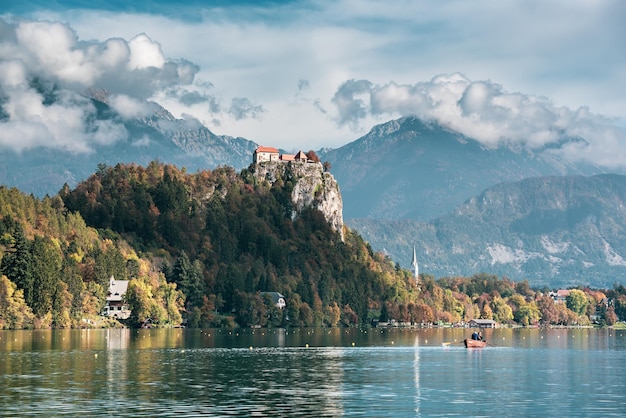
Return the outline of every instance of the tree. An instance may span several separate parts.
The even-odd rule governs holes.
[[[349,304],[346,304],[343,309],[341,316],[341,320],[342,322],[345,326],[349,326],[358,324],[358,318],[357,314],[353,311]]]
[[[283,317],[284,313],[283,310],[278,308],[269,294],[265,293],[262,297],[265,309],[265,313],[267,320],[267,326],[270,327],[270,326],[277,327],[283,325]]]
[[[539,310],[541,317],[541,321],[544,325],[553,324],[557,324],[559,319],[559,314],[554,301],[549,295],[544,295],[539,299],[537,301],[537,306]]]
[[[493,302],[492,300],[491,306],[493,313],[493,319],[498,322],[505,322],[513,319],[514,317],[513,312],[510,306],[500,297],[494,297]]]
[[[187,304],[189,308],[194,307],[201,307],[203,303],[203,298],[205,291],[203,284],[202,267],[199,261],[190,262],[186,252],[183,250],[173,266],[170,276],[171,281],[177,284],[179,288],[186,296]]]
[[[578,315],[567,307],[565,304],[557,304],[556,306],[559,316],[558,323],[562,325],[575,325],[578,321]]]
[[[335,301],[333,303],[324,307],[324,321],[327,326],[332,327],[337,326],[341,318],[341,310]]]
[[[428,305],[424,304],[417,304],[416,307],[415,322],[417,323],[426,324],[433,323],[435,319],[432,309]]]
[[[67,284],[59,280],[55,293],[53,294],[52,309],[52,325],[56,328],[70,328],[72,325],[72,318],[71,314],[73,302],[73,295],[69,292]]]
[[[569,309],[578,315],[583,315],[586,311],[589,302],[584,292],[580,290],[576,289],[572,289],[566,299],[566,305],[568,309]]]
[[[516,322],[525,326],[536,324],[540,320],[541,316],[540,311],[534,303],[530,303],[521,307],[517,310],[515,314],[515,318]]]
[[[9,218],[5,218],[3,223],[10,223],[10,228],[12,231],[7,232],[3,235],[2,240],[7,249],[0,264],[0,272],[5,275],[23,291],[26,302],[30,306],[32,302],[34,285],[32,274],[32,256],[29,241],[25,238],[23,230],[19,224]]]
[[[181,312],[184,308],[184,294],[180,291],[176,289],[176,283],[169,283],[163,282],[159,288],[157,294],[161,298],[160,303],[165,309],[167,317],[165,321],[171,325],[180,325],[182,322]]]
[[[236,320],[239,325],[243,327],[256,326],[265,326],[267,322],[267,315],[266,308],[260,293],[249,294],[236,289],[234,297],[235,301]]]
[[[113,277],[119,280],[123,280],[127,278],[126,269],[126,261],[114,241],[108,239],[103,241],[103,248],[98,247],[94,249],[92,254],[94,261],[94,278],[101,286],[107,286],[111,277]]]
[[[141,277],[136,279],[129,281],[126,297],[126,301],[128,306],[131,311],[130,319],[135,325],[139,325],[151,318],[152,296],[152,289],[146,277]]]
[[[529,285],[528,280],[523,280],[523,281],[516,284],[515,287],[515,291],[521,295],[525,297],[528,297],[533,296],[534,292],[531,289]]]
[[[614,306],[609,306],[606,310],[606,311],[604,315],[604,319],[607,325],[611,326],[615,324],[618,320],[617,316],[613,307]]]
[[[58,252],[48,240],[36,235],[32,245],[32,276],[33,284],[32,297],[30,303],[34,313],[40,317],[50,312],[52,308],[53,297],[59,285],[59,279],[61,268],[61,258]]]
[[[618,319],[625,320],[626,320],[626,294],[620,294],[614,301],[614,306],[615,314],[617,315]]]
[[[482,310],[481,309],[480,319],[493,319],[493,312],[489,305],[490,304],[484,304]]]
[[[320,162],[320,160],[315,151],[311,150],[310,150],[305,154],[309,160],[316,162]]]
[[[23,291],[20,289],[3,274],[0,278],[0,329],[19,329],[32,327],[34,316],[31,309],[26,303],[23,296]]]

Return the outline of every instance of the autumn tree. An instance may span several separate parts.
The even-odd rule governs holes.
[[[514,317],[512,309],[501,297],[495,297],[491,303],[491,307],[493,314],[493,319],[498,322],[504,322],[512,320]]]
[[[604,320],[606,324],[606,325],[611,326],[615,324],[618,320],[618,318],[616,314],[613,306],[609,306],[606,310],[604,314]]]
[[[559,319],[559,314],[554,301],[549,295],[545,294],[538,299],[536,303],[540,313],[541,317],[541,323],[545,325],[552,324],[557,324]]]
[[[414,322],[424,324],[429,324],[434,322],[435,318],[432,310],[429,305],[423,304],[418,304],[415,311]]]
[[[341,310],[335,301],[333,303],[324,307],[324,319],[325,325],[330,327],[334,327],[338,325],[341,318]]]
[[[315,151],[311,150],[310,150],[304,155],[306,155],[308,159],[314,162],[320,162],[320,160]]]
[[[23,296],[23,291],[20,289],[3,274],[0,278],[0,329],[16,329],[31,328],[33,325],[34,315],[31,309],[26,303]]]
[[[493,312],[489,304],[484,304],[480,314],[480,319],[493,319]]]

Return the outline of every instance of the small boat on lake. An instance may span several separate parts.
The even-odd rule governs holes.
[[[483,340],[465,339],[464,342],[466,348],[482,348],[486,346],[487,342]]]

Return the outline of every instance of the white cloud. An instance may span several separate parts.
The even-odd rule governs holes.
[[[22,87],[4,91],[9,95],[3,106],[4,111],[7,115],[6,120],[0,122],[0,146],[20,152],[37,147],[56,148],[76,153],[91,152],[93,143],[109,144],[123,138],[127,135],[124,127],[113,123],[100,121],[88,122],[88,116],[96,112],[89,101],[83,97],[68,91],[58,91],[54,93],[55,97],[54,103],[45,103],[46,99],[41,93],[30,87]]]
[[[171,61],[164,58],[159,44],[142,33],[128,42],[120,38],[111,38],[104,41],[81,41],[69,25],[57,22],[21,20],[11,23],[0,19],[0,32],[3,36],[0,47],[0,146],[21,152],[36,147],[57,148],[73,152],[90,152],[95,144],[110,144],[127,136],[124,126],[111,121],[100,121],[95,118],[96,111],[89,100],[81,95],[89,89],[102,89],[110,92],[109,103],[124,118],[133,118],[148,115],[149,109],[145,99],[163,89],[192,83],[199,67],[186,60]]]
[[[117,12],[85,9],[49,12],[42,0],[29,17],[39,20],[71,22],[71,26],[45,27],[68,68],[54,77],[77,84],[83,83],[77,73],[112,92],[140,100],[151,97],[179,117],[188,113],[218,133],[246,137],[260,143],[287,148],[340,146],[367,132],[373,125],[404,114],[420,114],[478,138],[487,146],[508,143],[537,149],[554,140],[558,131],[591,135],[585,148],[569,147],[567,155],[615,163],[622,153],[626,120],[626,98],[622,86],[626,85],[626,61],[621,40],[626,37],[626,9],[620,0],[597,2],[578,0],[494,2],[490,0],[408,1],[340,0],[332,3],[313,0],[259,5],[235,2],[213,7],[195,4],[170,6],[158,2],[143,11],[134,6]],[[622,118],[622,129],[615,128],[611,118]],[[33,70],[43,58],[24,64]],[[12,39],[10,30],[6,37],[0,22],[1,39]],[[0,43],[0,57],[6,50],[7,42]],[[582,117],[585,108],[590,109],[591,117]]]
[[[0,62],[0,80],[2,80],[2,85],[9,89],[13,89],[26,86],[27,80],[27,72],[22,62],[17,60],[6,61]]]
[[[570,159],[586,160],[610,167],[624,166],[626,131],[617,127],[604,117],[590,113],[587,107],[572,110],[564,106],[558,107],[544,97],[508,92],[500,85],[487,81],[473,81],[461,74],[457,74],[437,76],[428,82],[422,82],[412,85],[399,85],[393,82],[378,86],[366,80],[352,80],[345,83],[336,91],[335,100],[342,123],[357,123],[371,114],[388,116],[415,115],[425,120],[432,121],[477,140],[487,147],[494,148],[504,145],[539,150],[559,142],[564,135],[583,138],[588,142],[570,145],[564,149],[562,155]],[[370,95],[365,99],[353,97],[355,93]]]
[[[158,43],[153,41],[145,34],[140,34],[132,39],[128,44],[131,53],[128,65],[129,70],[143,69],[151,67],[162,69],[166,61],[161,51],[161,47]]]
[[[117,95],[111,95],[108,100],[109,105],[125,119],[141,118],[147,116],[151,113],[151,109],[149,105],[146,101],[141,101],[122,94]]]

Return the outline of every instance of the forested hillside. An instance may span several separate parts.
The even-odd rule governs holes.
[[[258,182],[247,169],[238,175],[231,167],[189,174],[172,166],[153,163],[146,168],[130,165],[103,168],[74,190],[64,189],[61,196],[68,211],[79,211],[88,224],[100,229],[109,229],[124,236],[131,244],[142,251],[158,254],[168,280],[186,295],[186,309],[192,324],[214,324],[215,313],[234,313],[240,325],[265,325],[269,316],[273,325],[290,324],[337,325],[342,316],[349,323],[366,322],[371,312],[379,312],[384,301],[408,302],[417,300],[417,289],[407,272],[397,269],[393,263],[374,253],[358,235],[348,232],[344,241],[317,210],[304,209],[293,219],[294,208],[291,198],[294,179],[281,179],[274,183]],[[271,312],[272,305],[262,300],[262,292],[281,292],[288,301],[286,312]]]
[[[110,276],[129,281],[127,301],[133,313],[127,325],[136,326],[149,318],[160,326],[176,326],[186,319],[189,326],[346,326],[392,320],[410,323],[459,322],[481,317],[503,322],[560,324],[585,323],[598,312],[600,321],[611,323],[626,313],[626,291],[622,285],[602,292],[581,288],[566,304],[556,305],[548,295],[549,289],[531,290],[526,282],[518,283],[484,273],[468,278],[436,278],[422,275],[418,286],[410,273],[380,253],[375,253],[359,235],[345,228],[343,241],[320,212],[311,208],[294,211],[291,195],[295,179],[280,178],[272,184],[259,180],[247,169],[239,173],[228,167],[191,174],[169,165],[154,162],[145,167],[134,165],[100,166],[97,172],[73,190],[65,186],[58,196],[40,199],[0,186],[0,328],[115,326],[98,316],[104,304]],[[286,297],[287,307],[280,311],[265,292],[279,292]]]
[[[168,285],[164,277],[155,270],[149,260],[141,257],[116,234],[110,231],[98,231],[86,225],[80,214],[67,211],[60,197],[39,199],[24,194],[17,190],[0,187],[0,328],[18,328],[102,326],[116,326],[115,322],[110,324],[99,315],[104,304],[110,276],[124,279],[131,277],[149,282],[154,290],[153,309],[164,309],[165,303],[159,296],[168,289],[173,290],[174,286]],[[170,312],[177,314],[173,304]]]

